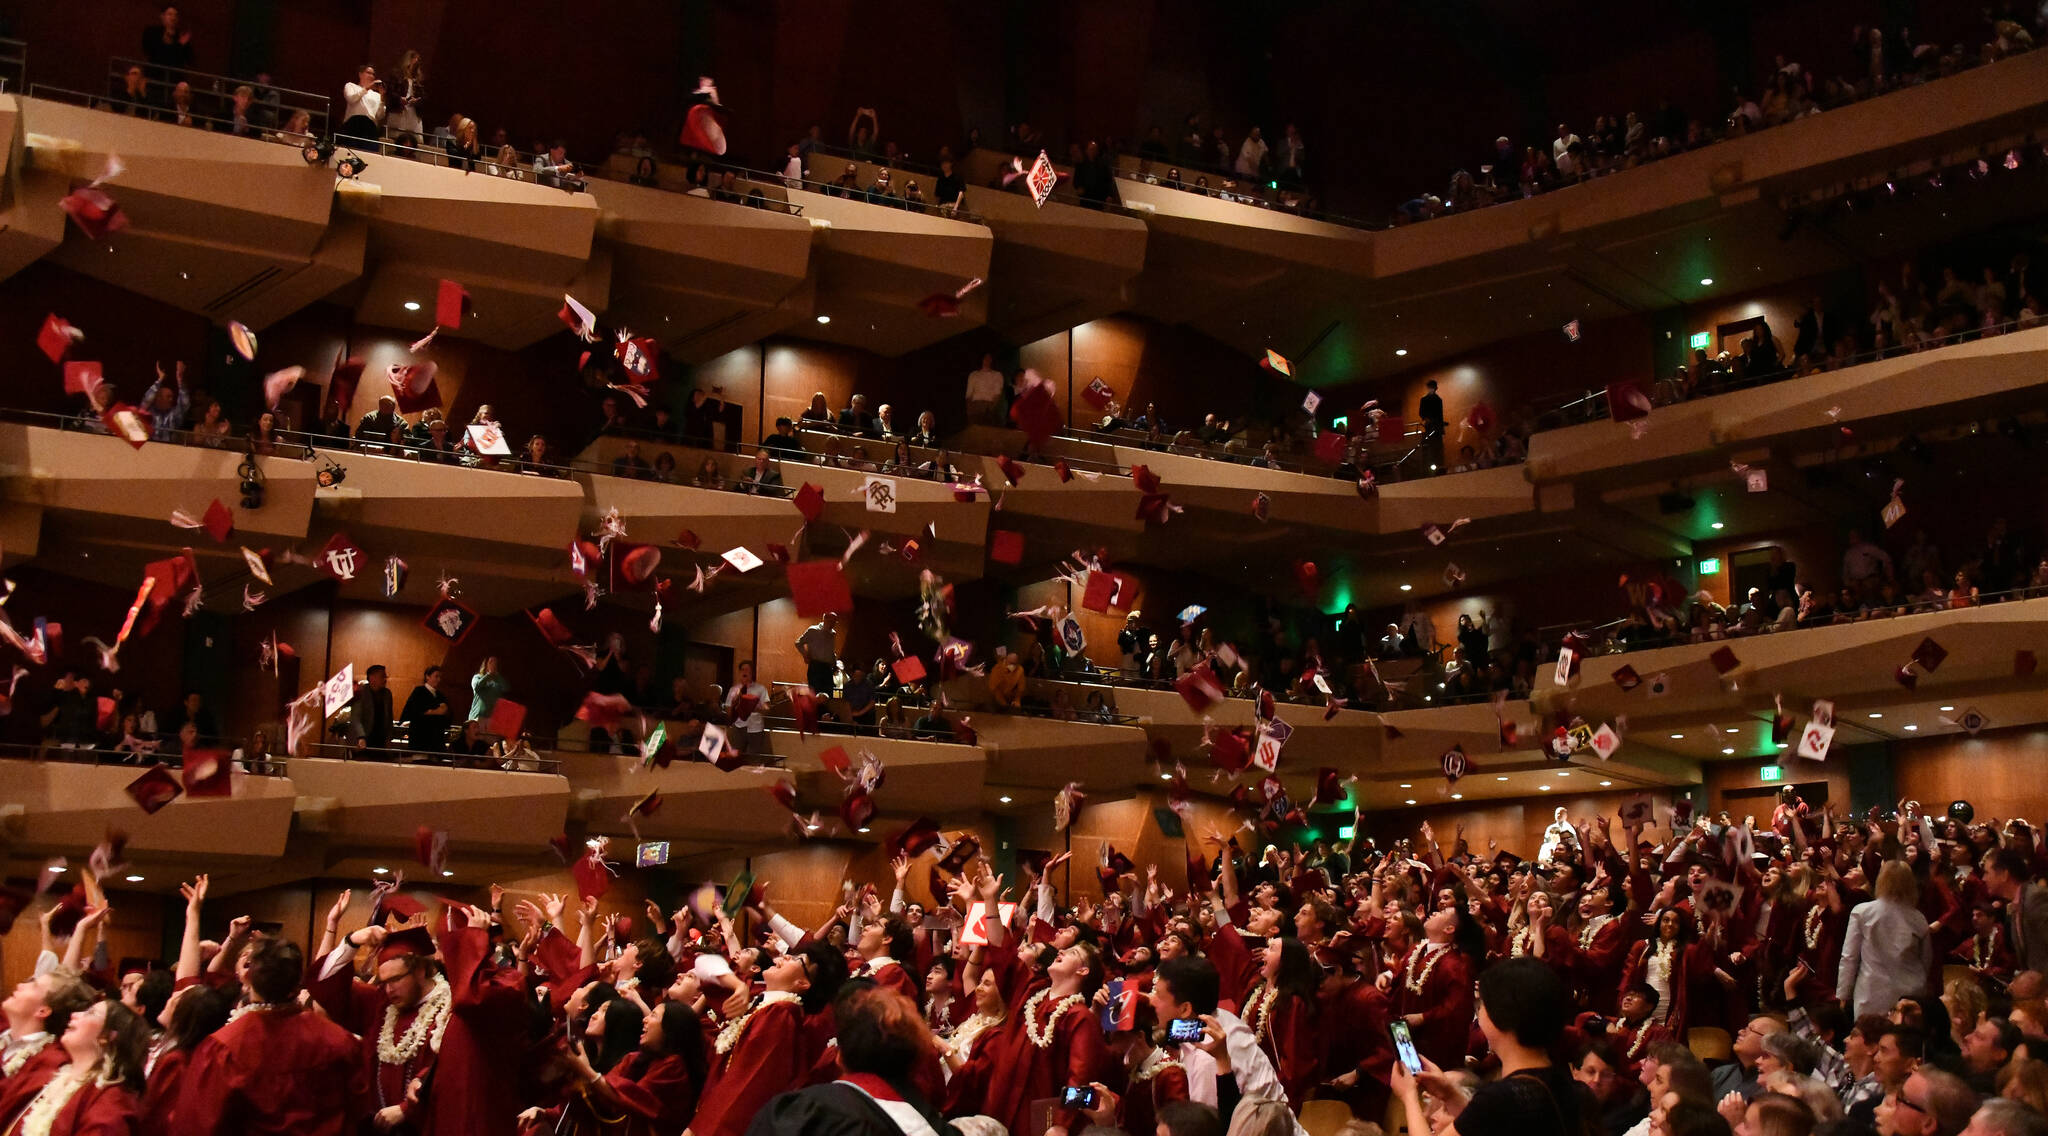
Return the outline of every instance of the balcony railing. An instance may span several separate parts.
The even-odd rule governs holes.
[[[28,45],[23,41],[0,37],[0,94],[13,94],[26,93],[27,87]]]
[[[136,59],[116,57],[109,61],[103,98],[107,104],[160,121],[170,121],[180,114],[189,114],[196,123],[217,124],[211,128],[234,130],[236,114],[235,92],[242,87],[250,88],[251,98],[244,115],[250,135],[295,134],[307,137],[326,137],[331,125],[331,100],[324,95],[189,69],[166,68]],[[174,104],[178,86],[186,87],[190,100],[182,109]],[[302,112],[307,120],[295,130],[294,119]]]

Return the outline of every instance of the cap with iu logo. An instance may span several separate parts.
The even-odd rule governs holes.
[[[335,580],[345,582],[353,580],[358,572],[363,553],[344,533],[337,532],[322,547],[316,559],[317,567]]]

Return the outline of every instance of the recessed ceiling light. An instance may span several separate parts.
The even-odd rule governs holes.
[[[136,874],[131,874],[124,877],[126,882],[133,883],[143,882],[146,877]]]
[[[1733,747],[1724,747],[1721,752],[1725,755],[1734,755],[1736,751]]]
[[[1668,736],[1673,740],[1681,740],[1686,736],[1681,733],[1674,733]]]
[[[1394,353],[1397,357],[1405,357],[1407,353],[1406,348],[1397,349]]]
[[[1414,806],[1418,802],[1414,799],[1406,799],[1405,803],[1410,806]]]
[[[818,823],[810,822],[806,822],[806,829],[809,831],[815,831],[819,829],[820,825]]]
[[[1539,791],[1550,791],[1552,787],[1547,784],[1539,785]]]
[[[1403,789],[1409,789],[1413,788],[1412,783],[1402,783],[1398,786]]]
[[[420,310],[421,304],[417,301],[409,300],[404,302],[403,306],[406,311],[415,312]]]
[[[1938,708],[1944,712],[1950,712],[1956,708],[1952,705],[1944,705]]]
[[[1721,531],[1724,527],[1724,523],[1716,521],[1712,523],[1710,527],[1716,531]]]
[[[389,873],[389,868],[380,866],[372,868],[373,874],[380,875],[385,875]]]
[[[1610,787],[1613,783],[1609,780],[1604,780],[1598,783],[1602,787]]]
[[[63,865],[51,865],[48,871],[54,874],[63,874],[68,869]]]
[[[1560,778],[1567,777],[1570,775],[1569,771],[1561,771],[1556,772],[1555,776]]]
[[[1725,732],[1729,734],[1733,734],[1738,733],[1738,728],[1727,728]]]
[[[184,271],[180,270],[179,275],[181,280],[189,281],[190,275],[188,271]]]
[[[1169,773],[1161,773],[1160,776],[1161,780],[1172,781],[1173,775]]]
[[[444,869],[441,873],[443,877],[452,877],[455,873],[451,870]]]
[[[1463,800],[1463,793],[1454,793],[1450,795],[1452,800]]]
[[[1789,748],[1789,743],[1783,742],[1775,743],[1775,748],[1779,750],[1784,750]]]
[[[1701,286],[1712,286],[1715,280],[1711,277],[1703,277],[1700,281]]]
[[[1913,724],[1907,724],[1902,727],[1904,731],[1917,731],[1917,725]]]
[[[857,833],[866,834],[872,830],[868,827],[864,826],[857,829]]]
[[[816,317],[816,322],[822,325],[831,323],[831,317],[828,315],[821,314]]]
[[[1505,782],[1509,780],[1508,776],[1503,775],[1501,776],[1497,776],[1496,780],[1500,782]]]
[[[1399,590],[1403,592],[1407,592],[1412,590],[1412,585],[1404,583],[1399,586]]]
[[[1880,719],[1884,716],[1879,712],[1870,712],[1866,716],[1871,719]]]
[[[999,796],[999,803],[1006,804],[1012,803],[1012,797],[1008,795]]]

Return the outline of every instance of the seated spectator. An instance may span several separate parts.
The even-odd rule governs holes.
[[[875,421],[870,415],[867,408],[867,400],[865,394],[855,393],[851,397],[849,405],[837,415],[836,425],[840,431],[865,437],[881,437]]]
[[[768,496],[779,496],[784,487],[784,482],[778,467],[773,464],[770,453],[766,449],[757,451],[754,464],[740,477],[737,488],[740,492]]]
[[[216,399],[205,397],[199,419],[191,428],[196,443],[203,445],[217,445],[232,435],[232,425],[225,418],[223,405]]]
[[[712,489],[726,489],[725,483],[716,460],[707,456],[702,461],[698,470],[691,482],[693,487]]]
[[[541,184],[577,191],[584,188],[585,182],[578,174],[575,165],[566,158],[566,143],[557,137],[548,146],[545,152],[536,155],[532,168]]]
[[[832,415],[828,408],[825,394],[817,391],[812,397],[810,404],[799,417],[807,422],[816,422],[829,425],[832,421]]]
[[[891,188],[891,177],[889,169],[883,168],[877,171],[875,181],[868,186],[864,192],[867,200],[871,203],[888,205],[895,204],[896,200]]]
[[[478,127],[474,120],[457,114],[444,148],[454,167],[474,172],[477,162],[482,156],[482,149],[478,134]]]
[[[651,474],[652,469],[648,462],[640,456],[640,446],[638,440],[630,439],[625,442],[623,453],[612,462],[611,472],[613,477],[644,478]]]
[[[936,417],[931,411],[924,411],[918,416],[916,432],[909,437],[908,441],[911,446],[922,448],[936,448],[939,444],[936,434]]]
[[[794,424],[792,420],[785,416],[776,418],[773,434],[762,440],[762,448],[788,452],[802,452],[803,448],[801,441],[796,437]]]
[[[397,410],[397,401],[395,397],[388,395],[379,398],[376,410],[363,416],[352,435],[358,440],[370,442],[390,442],[394,432],[404,428],[404,423]]]
[[[644,155],[637,158],[633,170],[627,180],[632,184],[651,188],[658,186],[658,168],[656,160],[651,156]]]
[[[550,476],[555,476],[556,472],[550,463],[549,444],[543,436],[536,434],[529,438],[525,446],[522,468],[527,472]]]
[[[893,407],[889,404],[882,404],[877,410],[872,426],[875,436],[888,440],[900,437],[902,432],[893,417]]]
[[[173,85],[168,105],[163,116],[164,120],[178,125],[208,130],[212,129],[211,124],[195,117],[190,82],[181,80]]]
[[[456,464],[461,461],[462,449],[452,435],[449,424],[438,409],[429,409],[422,416],[414,431],[414,455],[418,460],[442,464]]]
[[[252,86],[245,84],[236,86],[231,98],[228,132],[237,137],[255,137],[258,132],[258,127],[252,116],[255,100],[255,91]]]
[[[940,175],[934,187],[933,203],[944,209],[955,210],[964,202],[965,181],[954,172],[954,165],[951,159],[944,159],[939,163]]]
[[[676,459],[673,453],[665,450],[657,455],[652,468],[652,479],[665,484],[675,484],[678,480]]]
[[[882,466],[880,472],[889,474],[908,475],[916,475],[921,472],[918,464],[911,454],[908,442],[899,438],[895,443],[891,456]]]
[[[114,82],[111,91],[112,109],[119,113],[142,117],[151,117],[156,109],[156,97],[141,65],[130,65],[119,79]]]

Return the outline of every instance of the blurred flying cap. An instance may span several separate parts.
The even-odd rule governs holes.
[[[1025,467],[1006,455],[998,457],[998,467],[1011,486],[1017,485],[1025,476]]]
[[[807,523],[814,523],[822,513],[824,502],[824,493],[818,485],[805,481],[794,495],[793,501]]]
[[[459,283],[446,279],[438,280],[435,321],[439,326],[453,330],[459,329],[470,299],[469,295]]]
[[[637,587],[644,584],[651,578],[661,559],[661,549],[654,544],[621,544],[614,542],[611,553],[617,575],[627,587]]]
[[[585,694],[575,715],[576,719],[588,722],[592,728],[607,728],[619,721],[631,708],[629,700],[622,695],[600,693],[593,691]]]
[[[743,545],[729,550],[721,555],[721,559],[743,575],[761,566],[763,561]]]
[[[62,368],[64,389],[66,393],[91,397],[104,383],[102,364],[98,361],[81,360],[64,362]]]
[[[127,227],[128,219],[117,203],[105,192],[93,186],[84,186],[72,192],[59,201],[59,205],[89,238],[98,241]]]
[[[663,802],[659,790],[650,790],[631,805],[626,814],[628,818],[650,817],[658,812]]]
[[[577,887],[578,895],[586,899],[601,898],[609,889],[613,872],[602,858],[602,853],[593,847],[578,858],[571,867],[571,873]]]
[[[1175,688],[1192,711],[1199,714],[1223,699],[1224,691],[1211,669],[1205,664],[1199,664],[1175,680]]]
[[[160,763],[153,765],[125,787],[125,791],[146,814],[153,815],[185,792],[177,780],[171,773],[166,765]]]
[[[524,705],[501,696],[493,705],[487,724],[488,732],[509,740],[517,738],[527,715],[527,709]]]
[[[195,748],[185,753],[182,760],[182,775],[185,792],[194,798],[215,798],[232,796],[233,763],[227,750],[213,748]]]
[[[1266,493],[1256,493],[1252,500],[1250,510],[1255,519],[1263,523],[1269,520],[1271,508],[1271,499]]]
[[[850,830],[858,830],[867,826],[876,814],[877,808],[868,792],[859,788],[855,788],[845,796],[840,808],[840,815]]]
[[[1948,651],[1931,638],[1924,638],[1913,651],[1912,660],[1928,673],[1935,672],[1948,655]]]
[[[423,824],[416,827],[415,840],[416,859],[431,871],[440,872],[446,868],[448,832]]]
[[[793,716],[796,721],[800,739],[807,733],[818,733],[819,709],[817,696],[806,687],[793,688],[790,694]]]
[[[253,361],[258,351],[258,343],[256,335],[245,325],[238,321],[230,321],[227,326],[227,334],[234,349],[244,360]]]
[[[284,396],[304,377],[305,370],[304,366],[294,365],[271,373],[264,378],[265,407],[274,411]]]
[[[409,920],[425,911],[425,905],[408,894],[401,891],[394,890],[384,894],[377,902],[369,918],[369,923],[381,925],[388,919]]]
[[[101,412],[101,421],[110,434],[127,442],[138,451],[149,439],[149,418],[136,407],[117,401]]]
[[[240,550],[246,566],[253,578],[268,586],[274,584],[270,572],[270,551],[266,549],[259,553],[242,546]]]
[[[736,722],[741,721],[755,713],[761,703],[760,697],[752,694],[743,694],[734,699],[730,712],[731,718]]]
[[[1912,668],[1912,664],[1908,663],[1897,668],[1894,673],[1894,677],[1898,684],[1907,689],[1912,690],[1917,688],[1917,677]]]
[[[1360,472],[1357,484],[1357,490],[1361,498],[1365,500],[1374,500],[1378,495],[1378,487],[1376,477],[1372,470],[1366,469]]]
[[[1065,459],[1057,459],[1054,464],[1055,474],[1062,483],[1070,482],[1073,478],[1072,470]]]
[[[929,818],[920,816],[908,826],[892,835],[888,842],[890,849],[897,854],[907,857],[915,857],[939,843],[939,830],[937,824]]]
[[[1063,424],[1064,416],[1054,397],[1053,384],[1028,368],[1020,380],[1017,395],[1011,406],[1010,415],[1013,423],[1024,432],[1032,448],[1041,447]]]
[[[992,534],[989,558],[994,562],[1012,565],[1022,563],[1024,540],[1022,533],[1006,530],[995,530]]]
[[[572,638],[571,632],[552,612],[550,608],[542,608],[530,616],[536,627],[543,636],[551,645],[560,646],[568,644]]]
[[[1212,763],[1230,773],[1242,772],[1248,765],[1250,757],[1250,742],[1247,732],[1242,727],[1213,730],[1209,735]]]
[[[909,684],[923,681],[927,676],[927,671],[921,659],[913,655],[906,655],[895,660],[891,665],[892,672],[899,682]]]
[[[1632,666],[1624,664],[1612,673],[1611,678],[1614,684],[1624,692],[1632,691],[1640,684],[1641,678]]]
[[[942,871],[955,876],[963,874],[966,868],[981,852],[980,840],[974,834],[963,830],[953,834],[949,839],[942,839],[940,846],[942,854],[936,866]]]
[[[377,950],[377,959],[379,963],[408,956],[433,957],[436,952],[434,939],[425,926],[414,926],[387,933]]]
[[[443,405],[437,382],[438,365],[430,360],[417,362],[391,365],[387,373],[392,395],[396,399],[400,412],[415,413]]]
[[[1709,659],[1714,668],[1719,674],[1726,675],[1741,665],[1740,659],[1730,647],[1723,645],[1710,654]]]
[[[1291,377],[1292,371],[1290,361],[1270,348],[1265,351],[1264,357],[1260,361],[1260,366],[1264,368],[1285,376]]]
[[[55,364],[61,364],[71,348],[84,340],[84,333],[55,314],[49,313],[38,330],[37,347]]]
[[[810,618],[832,613],[844,613],[853,610],[853,600],[850,588],[840,563],[830,558],[807,561],[792,562],[786,569],[790,591],[799,615]]]
[[[842,778],[846,777],[851,768],[851,758],[843,746],[835,745],[823,751],[818,756],[824,769]]]
[[[1333,464],[1342,461],[1349,442],[1344,434],[1334,431],[1325,431],[1317,436],[1313,451],[1319,460]]]
[[[1151,472],[1146,465],[1135,465],[1130,468],[1130,477],[1133,484],[1144,494],[1155,494],[1159,492],[1161,483],[1157,475]]]
[[[596,326],[594,314],[572,296],[564,293],[564,305],[558,313],[558,318],[571,330],[587,339],[594,335]]]

